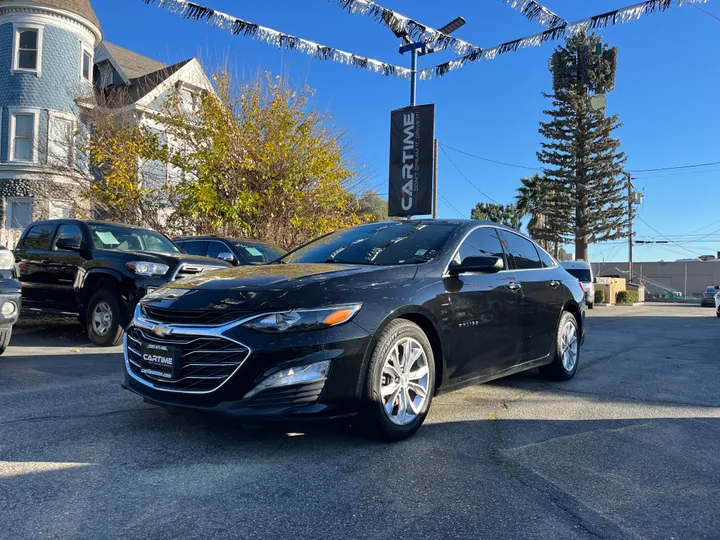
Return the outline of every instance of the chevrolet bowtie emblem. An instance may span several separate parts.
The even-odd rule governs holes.
[[[173,330],[162,325],[156,325],[152,327],[152,331],[155,335],[159,337],[163,337],[171,334]]]

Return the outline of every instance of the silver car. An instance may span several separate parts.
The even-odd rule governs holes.
[[[588,309],[593,309],[594,305],[594,295],[595,291],[594,286],[595,281],[592,268],[589,262],[583,261],[565,261],[560,263],[565,270],[580,281],[585,291],[585,298]]]

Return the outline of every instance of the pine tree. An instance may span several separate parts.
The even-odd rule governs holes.
[[[620,143],[611,133],[621,126],[617,115],[606,117],[604,110],[592,110],[589,93],[606,93],[614,88],[617,59],[617,48],[606,48],[601,54],[601,37],[582,33],[568,39],[566,45],[557,48],[551,58],[553,77],[553,94],[544,96],[552,100],[553,109],[543,111],[551,119],[547,122],[541,122],[539,132],[546,138],[538,155],[539,161],[549,166],[544,169],[544,176],[557,194],[546,214],[565,241],[574,237],[576,259],[588,260],[588,247],[589,243],[613,240],[628,236],[625,192],[627,185],[623,166],[627,158],[619,149]]]

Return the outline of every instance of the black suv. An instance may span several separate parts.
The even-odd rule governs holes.
[[[53,314],[77,315],[86,326],[89,338],[97,345],[108,346],[119,344],[126,326],[137,303],[145,294],[169,282],[211,269],[229,266],[227,262],[184,254],[168,237],[149,229],[99,221],[84,221],[72,219],[62,219],[35,222],[28,226],[22,235],[14,251],[18,277],[22,285],[23,308]]]
[[[188,236],[175,239],[175,243],[188,254],[203,256],[224,260],[236,266],[252,264],[266,264],[274,261],[286,254],[284,250],[272,244],[253,240],[245,240],[226,237],[208,236]]]

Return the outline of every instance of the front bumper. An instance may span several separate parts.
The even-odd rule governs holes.
[[[143,361],[135,352],[138,347],[137,340],[144,341],[156,339],[154,334],[150,334],[153,323],[145,324],[134,321],[126,333],[124,349],[125,365],[122,387],[140,396],[147,402],[171,409],[194,410],[251,419],[274,420],[334,418],[356,413],[361,391],[363,363],[371,338],[367,332],[352,322],[323,330],[273,335],[260,333],[231,324],[220,328],[203,327],[197,328],[166,325],[160,325],[173,330],[170,336],[179,341],[199,330],[203,336],[195,339],[207,340],[208,334],[246,348],[247,352],[226,354],[222,359],[226,365],[237,362],[228,368],[229,375],[213,385],[201,380],[200,386],[187,386],[187,381],[179,383],[185,388],[178,388],[177,384],[151,377],[136,364]],[[330,360],[330,368],[325,380],[271,388],[262,391],[249,398],[243,397],[261,381],[279,369]],[[214,361],[214,355],[204,357]]]
[[[707,307],[705,306],[715,307],[715,301],[714,297],[709,297],[711,298],[702,298],[701,301],[701,307]]]
[[[8,316],[3,315],[0,310],[0,326],[11,326],[17,322],[21,308],[21,285],[17,280],[11,279],[2,279],[0,282],[0,308],[7,302],[15,304],[15,312]]]

